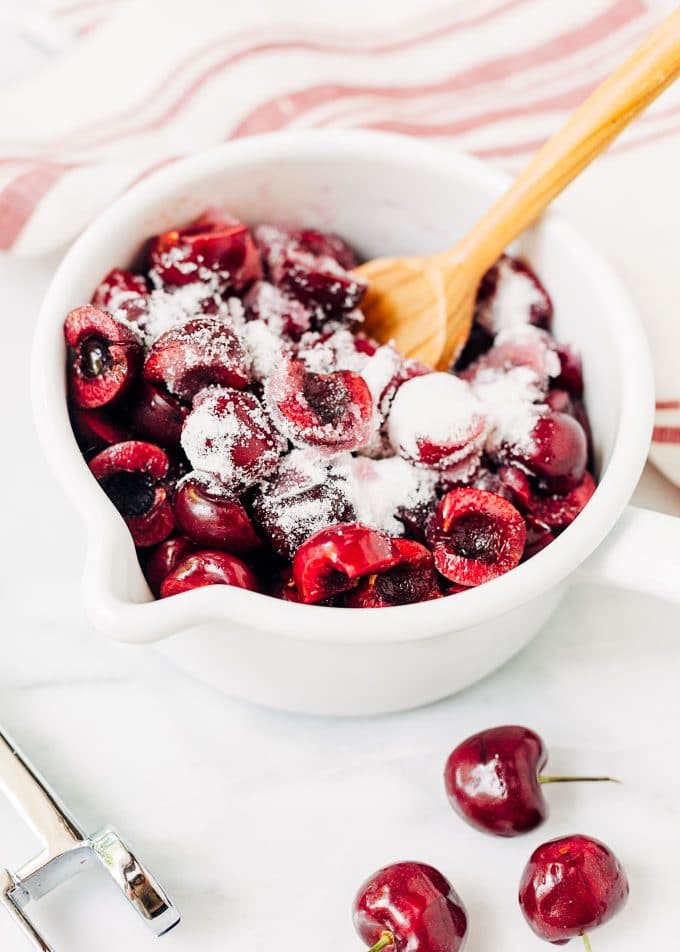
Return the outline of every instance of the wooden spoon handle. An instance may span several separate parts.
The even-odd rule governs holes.
[[[680,8],[659,26],[646,40],[572,115],[562,129],[545,144],[509,189],[458,244],[443,256],[445,267],[453,267],[462,258],[481,275],[495,262],[509,244],[534,221],[552,200],[643,110],[680,75]]]

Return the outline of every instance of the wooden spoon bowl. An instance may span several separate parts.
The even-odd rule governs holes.
[[[370,285],[362,304],[366,331],[381,342],[393,341],[401,354],[419,359],[439,369],[447,370],[465,345],[472,325],[477,290],[484,274],[514,239],[534,222],[555,197],[620,134],[622,130],[680,75],[680,12],[679,8],[574,112],[563,128],[540,149],[535,158],[468,234],[449,251],[432,256],[376,259],[359,266],[358,272]]]

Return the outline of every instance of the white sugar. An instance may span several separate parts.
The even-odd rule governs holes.
[[[177,339],[185,342],[181,363],[166,368],[164,381],[171,392],[183,396],[182,388],[187,372],[195,369],[229,366],[246,377],[249,367],[248,356],[244,350],[239,337],[229,323],[213,317],[203,317],[200,321],[190,322],[185,326],[175,328]]]
[[[383,405],[383,399],[387,396],[390,385],[396,378],[404,364],[404,360],[394,347],[387,345],[378,348],[374,354],[368,358],[361,370],[361,375],[368,385],[376,408],[384,415],[388,408]]]
[[[335,331],[331,334],[322,336],[315,332],[310,332],[303,335],[300,340],[298,350],[299,357],[304,361],[309,372],[324,374],[331,373],[337,370],[347,370],[360,373],[368,361],[369,356],[357,350],[354,335],[348,330],[343,328]]]
[[[544,304],[544,298],[540,290],[526,273],[514,269],[509,259],[503,258],[497,264],[498,276],[495,292],[489,299],[481,303],[477,310],[477,320],[492,336],[504,330],[529,323],[531,319],[531,307]]]
[[[504,329],[497,336],[494,342],[494,349],[507,347],[518,348],[526,348],[528,353],[533,351],[537,363],[541,365],[546,378],[554,378],[560,375],[561,369],[559,356],[554,348],[552,339],[546,331],[529,324],[524,324],[518,326]]]
[[[538,418],[545,412],[545,408],[535,402],[543,398],[543,392],[539,378],[531,367],[515,367],[501,372],[490,369],[480,371],[472,384],[473,390],[483,405],[490,421],[490,426],[487,447],[492,454],[502,443],[521,452],[531,452],[533,445],[531,433]]]
[[[345,483],[359,522],[393,535],[404,535],[404,525],[395,515],[401,510],[414,508],[422,504],[428,504],[433,500],[437,475],[431,471],[417,468],[399,457],[380,460],[373,460],[363,457],[335,460],[330,471],[341,477]]]
[[[114,291],[111,296],[110,309],[116,318],[125,318],[125,304],[132,301],[144,302],[145,307],[136,322],[138,327],[143,333],[147,343],[151,344],[163,333],[192,318],[205,315],[208,309],[218,316],[223,315],[228,316],[229,311],[227,306],[210,283],[194,282],[173,289],[155,288],[145,300],[131,291]]]
[[[419,458],[421,444],[425,442],[444,447],[449,446],[462,457],[473,448],[472,443],[481,445],[484,437],[484,410],[471,387],[467,382],[448,373],[434,373],[410,379],[400,387],[394,399],[388,421],[388,434],[391,442],[397,452],[411,459]]]
[[[199,470],[192,470],[186,474],[177,482],[176,487],[178,489],[187,483],[192,483],[197,484],[212,496],[220,497],[224,497],[229,499],[233,498],[233,493],[215,476],[211,473]]]
[[[274,331],[269,324],[259,320],[254,320],[244,324],[240,329],[240,335],[246,349],[250,356],[252,365],[252,375],[257,381],[262,381],[268,378],[289,348],[281,338]]]
[[[242,406],[236,407],[234,392],[224,388],[214,387],[201,391],[195,399],[193,408],[184,423],[181,439],[181,445],[194,468],[215,475],[227,487],[246,486],[260,479],[273,469],[284,444],[273,432],[268,418],[256,399],[249,395],[243,395],[247,408],[245,414]],[[243,447],[251,443],[254,433],[263,447],[259,456],[239,465]]]

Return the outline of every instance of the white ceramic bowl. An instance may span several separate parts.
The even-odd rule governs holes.
[[[600,544],[621,517],[645,461],[651,431],[653,392],[649,354],[640,323],[618,279],[587,243],[563,222],[550,215],[522,241],[521,249],[553,295],[557,338],[576,341],[582,351],[601,484],[583,513],[556,542],[527,563],[491,583],[447,599],[375,611],[303,606],[230,587],[208,587],[162,601],[153,601],[140,570],[127,528],[90,474],[71,433],[66,407],[62,322],[69,309],[88,300],[102,275],[114,265],[128,264],[146,236],[190,219],[210,204],[220,204],[247,221],[292,221],[339,231],[367,257],[437,251],[449,245],[469,227],[507,183],[504,177],[477,161],[402,137],[366,132],[283,133],[251,138],[191,157],[148,178],[105,211],[71,248],[56,274],[43,304],[34,348],[33,387],[36,422],[51,466],[85,520],[89,534],[83,590],[89,615],[96,627],[119,641],[155,646],[186,672],[229,693],[288,710],[330,714],[378,713],[420,705],[458,691],[506,661],[535,635],[558,604],[566,582]],[[629,511],[617,539],[589,563],[589,573],[621,583],[646,584],[662,595],[677,589],[678,526],[672,519]],[[654,565],[654,553],[661,549],[663,561]]]

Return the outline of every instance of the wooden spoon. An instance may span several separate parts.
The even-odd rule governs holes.
[[[393,340],[400,353],[447,370],[467,340],[472,322],[476,294],[482,276],[506,248],[599,153],[680,74],[680,12],[679,8],[575,111],[562,129],[541,148],[529,165],[465,237],[447,252],[427,257],[373,259],[357,268],[359,274],[371,283],[362,304],[368,333],[383,342]]]

